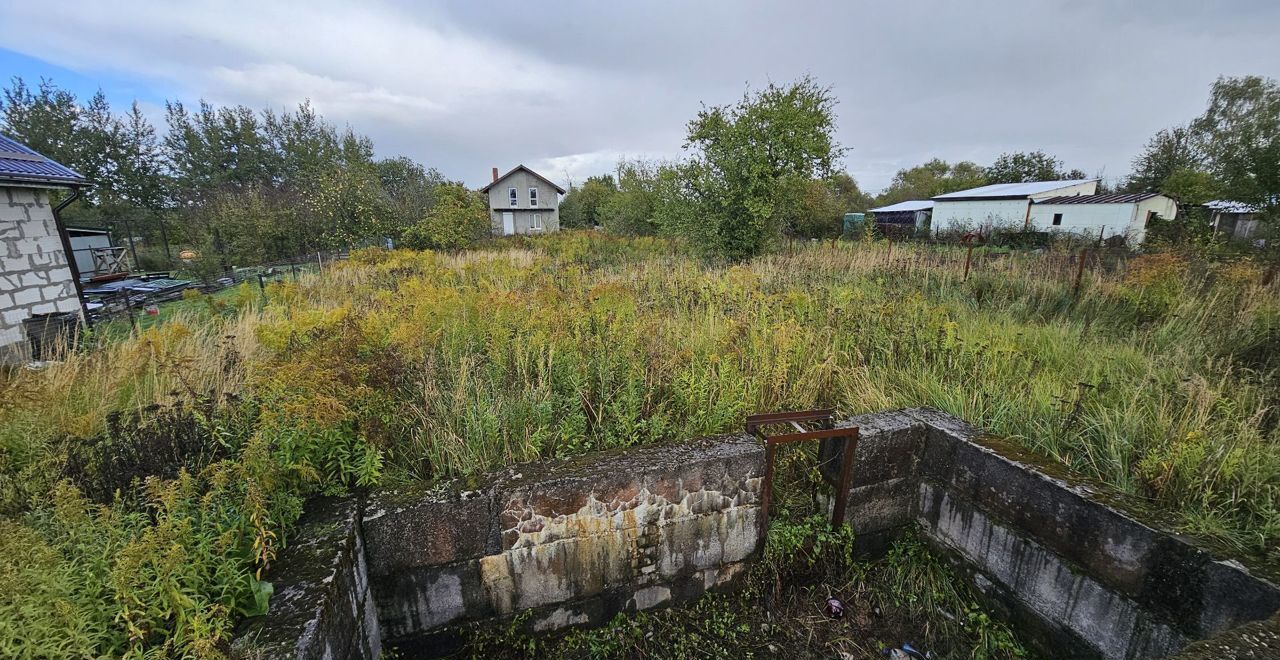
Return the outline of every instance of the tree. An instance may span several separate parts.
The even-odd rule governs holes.
[[[488,235],[490,231],[489,214],[485,197],[466,188],[460,184],[448,183],[436,187],[436,202],[432,209],[421,222],[407,228],[401,235],[401,245],[414,249],[458,250]]]
[[[1203,170],[1184,168],[1173,171],[1161,182],[1158,191],[1173,198],[1185,206],[1199,206],[1220,196],[1220,184],[1211,174]]]
[[[786,87],[772,84],[758,92],[749,92],[735,105],[704,108],[689,124],[686,148],[693,151],[693,159],[681,168],[696,214],[676,214],[669,229],[686,237],[702,252],[738,261],[760,253],[779,236],[788,210],[785,205],[798,182],[827,177],[843,151],[834,138],[836,101],[829,88],[818,85],[812,78],[806,77]]]
[[[837,172],[831,176],[828,182],[831,188],[832,193],[844,212],[856,212],[865,211],[874,204],[873,198],[868,194],[862,191],[853,177],[846,172]]]
[[[76,125],[79,120],[80,108],[74,95],[67,91],[58,89],[50,80],[42,78],[36,91],[32,91],[20,77],[14,77],[9,88],[4,89],[2,120],[5,132],[34,150],[54,160],[74,168],[78,165],[78,157],[82,150],[78,146]]]
[[[381,186],[386,195],[391,227],[388,233],[395,235],[403,228],[411,225],[427,215],[434,205],[436,187],[447,183],[442,174],[434,168],[426,169],[420,164],[406,157],[379,160],[375,166]]]
[[[970,161],[961,161],[953,165],[936,158],[921,165],[900,170],[895,175],[889,186],[883,191],[876,201],[877,205],[889,205],[904,201],[929,199],[939,195],[984,185],[988,182],[982,167]]]
[[[1280,208],[1280,87],[1275,80],[1255,75],[1236,78],[1219,78],[1212,87],[1208,107],[1203,115],[1192,122],[1197,148],[1204,154],[1208,170],[1220,181],[1222,196],[1268,209]]]
[[[638,160],[621,160],[617,167],[618,189],[605,197],[598,210],[598,221],[610,233],[625,235],[654,235],[662,230],[663,206],[669,202],[673,191],[679,187],[679,172],[671,166],[663,163]]]
[[[1079,179],[1083,179],[1088,176],[1080,169],[1065,170],[1063,161],[1042,151],[1038,150],[1033,152],[1019,152],[1005,153],[998,157],[994,163],[985,169],[985,177],[988,184]]]
[[[1196,147],[1193,133],[1189,127],[1177,126],[1169,129],[1163,129],[1149,140],[1142,153],[1135,157],[1132,163],[1133,171],[1124,183],[1124,189],[1129,192],[1144,192],[1162,190],[1167,180],[1176,172],[1186,170],[1196,170],[1203,167],[1203,158]]]
[[[789,206],[790,210],[786,220],[786,233],[793,237],[826,239],[838,237],[843,231],[843,215],[849,208],[841,197],[839,185],[833,178],[825,180],[817,179],[798,182],[794,188],[795,202]]]
[[[560,223],[562,228],[591,228],[601,224],[601,211],[604,206],[618,191],[618,187],[612,175],[590,176],[581,187],[572,187],[561,202],[560,209]]]

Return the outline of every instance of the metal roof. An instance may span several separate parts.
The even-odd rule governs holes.
[[[1229,200],[1214,200],[1205,203],[1204,206],[1213,210],[1229,213],[1256,213],[1260,211],[1257,207],[1247,203]]]
[[[1015,198],[1023,198],[1093,181],[1099,179],[1080,179],[1078,180],[1065,180],[993,184],[936,196],[931,199],[942,201],[969,199]]]
[[[561,194],[566,194],[565,190],[547,178],[541,175],[524,165],[520,164],[479,190],[482,193],[486,192],[495,185],[502,181],[516,172],[522,170],[543,181],[549,184]]]
[[[1160,193],[1148,192],[1146,193],[1124,193],[1081,195],[1069,195],[1053,197],[1037,200],[1035,204],[1103,204],[1134,203],[1159,196]]]
[[[900,212],[915,211],[932,209],[934,205],[933,200],[909,200],[887,206],[871,209],[868,211],[875,213]]]
[[[26,146],[4,135],[0,135],[0,182],[19,183],[30,185],[42,185],[56,187],[85,185],[89,183],[84,177],[69,168],[49,159]]]

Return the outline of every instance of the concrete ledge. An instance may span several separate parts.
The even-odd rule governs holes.
[[[358,522],[358,505],[352,498],[319,498],[309,503],[289,546],[280,554],[270,576],[275,588],[267,614],[243,621],[233,643],[233,655],[238,658],[271,659],[280,658],[317,659],[321,658],[378,657],[381,651],[381,637],[366,574],[363,543]]]

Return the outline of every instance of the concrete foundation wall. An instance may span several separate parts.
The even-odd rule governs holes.
[[[0,187],[0,364],[27,360],[28,346],[21,322],[34,314],[79,311],[79,305],[71,272],[57,229],[47,192],[38,188]]]
[[[1280,590],[1239,563],[1219,560],[1191,541],[1141,522],[1107,495],[1058,474],[1057,470],[949,415],[925,408],[854,417],[843,424],[860,427],[862,437],[855,455],[847,521],[862,536],[871,535],[881,545],[907,525],[918,525],[928,540],[954,558],[983,594],[1049,656],[1096,657],[1137,659],[1169,656],[1194,640],[1212,637],[1239,625],[1269,617],[1280,608]],[[823,468],[832,475],[838,463],[833,461]]]
[[[469,490],[461,485],[372,493],[358,515],[350,502],[306,525],[274,570],[280,585],[268,616],[245,625],[274,652],[264,657],[344,657],[325,653],[346,648],[351,656],[376,657],[379,639],[413,658],[456,651],[461,623],[504,619],[529,610],[525,623],[531,632],[605,623],[615,614],[682,602],[712,590],[729,588],[760,551],[760,503],[765,451],[751,436],[729,435],[581,457],[573,461],[521,465],[481,479],[483,487]],[[1237,562],[1221,560],[1190,541],[1140,521],[1112,499],[956,419],[931,409],[915,409],[854,417],[838,425],[859,427],[846,519],[863,553],[878,554],[903,532],[916,528],[972,581],[988,602],[1048,657],[1152,658],[1168,656],[1190,644],[1272,616],[1280,607],[1280,589]],[[844,444],[831,441],[821,450],[829,477],[837,471]]]
[[[763,450],[748,436],[722,436],[693,443],[590,456],[573,463],[525,466],[499,476],[493,485],[477,492],[456,490],[384,492],[369,498],[363,522],[368,541],[370,576],[385,640],[411,653],[438,653],[452,642],[449,624],[511,615],[533,609],[528,625],[537,631],[603,623],[620,611],[635,611],[685,600],[730,585],[759,547],[759,492],[763,470]]]
[[[276,561],[269,578],[275,589],[266,615],[248,619],[241,624],[233,644],[233,657],[259,660],[286,658],[310,659],[375,658],[381,656],[381,636],[366,569],[364,544],[359,521],[360,504],[353,498],[321,498],[310,502],[297,529]]]

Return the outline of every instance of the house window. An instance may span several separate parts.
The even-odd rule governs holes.
[[[514,186],[509,189],[509,196],[510,206],[514,207],[518,205],[518,195],[517,190]]]
[[[536,213],[532,215],[531,229],[537,231],[543,229],[541,214]]]
[[[530,206],[534,208],[538,207],[538,189],[535,187],[530,187],[529,190],[529,198]]]
[[[1052,220],[1052,225],[1056,226],[1060,226],[1062,224],[1063,214],[1061,213],[1054,213]]]
[[[1144,227],[1148,225],[1155,219],[1157,214],[1154,210],[1149,210],[1146,215],[1143,225]]]

